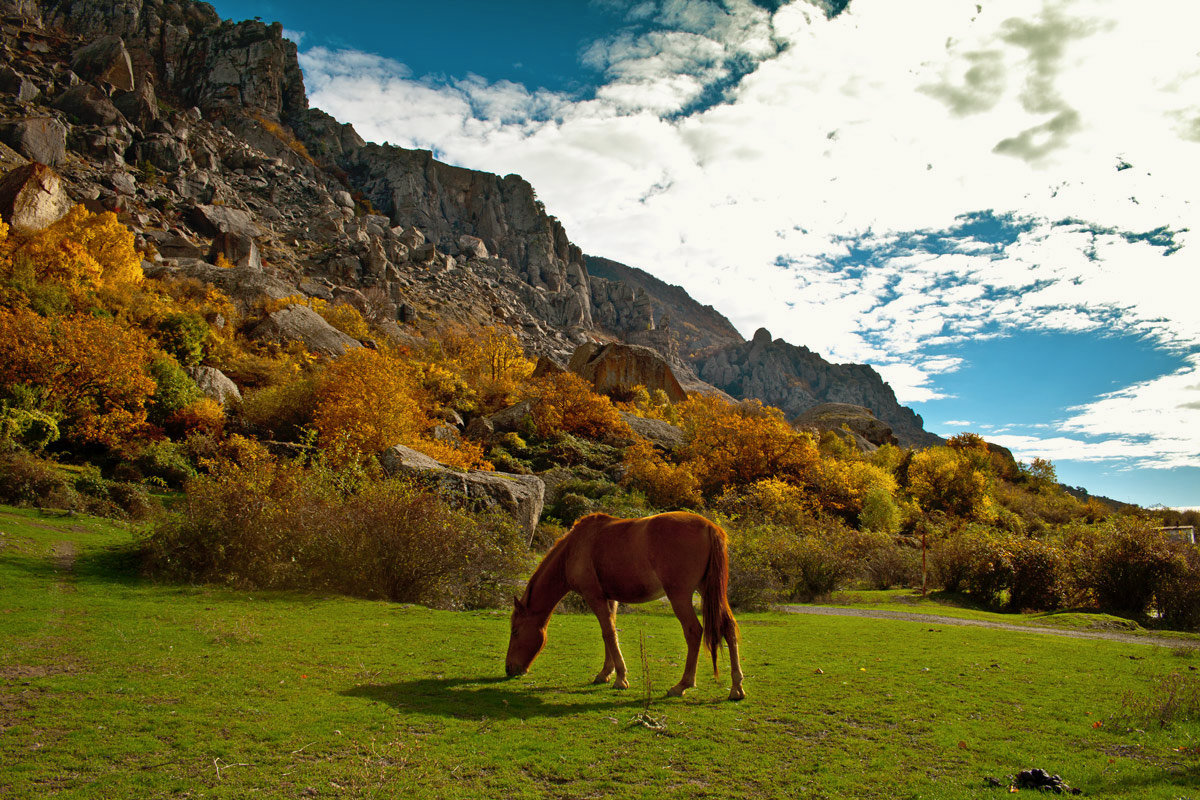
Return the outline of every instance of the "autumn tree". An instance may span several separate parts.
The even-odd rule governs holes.
[[[49,320],[27,309],[0,309],[0,387],[38,387],[45,409],[60,418],[64,436],[77,441],[113,445],[141,430],[146,420],[146,403],[155,391],[155,383],[146,370],[154,349],[145,334],[107,319],[78,315]]]
[[[970,455],[949,447],[932,447],[914,454],[908,468],[909,490],[923,511],[937,511],[966,518],[984,519],[991,515],[994,506],[989,495],[989,478],[976,464]]]
[[[679,407],[687,442],[678,455],[691,464],[704,493],[712,497],[728,486],[744,486],[764,478],[778,478],[798,483],[812,482],[813,470],[821,459],[812,435],[795,430],[786,422],[781,411],[753,400],[734,404],[706,395],[696,395]]]
[[[610,399],[593,391],[592,386],[584,379],[572,373],[566,372],[542,378],[535,392],[536,396],[533,408],[533,418],[538,434],[545,437],[560,431],[596,440],[608,439],[616,436],[631,437],[631,431]]]
[[[136,250],[133,234],[110,212],[93,214],[81,205],[76,205],[61,220],[37,232],[24,236],[7,235],[0,239],[0,276],[5,282],[28,285],[45,283],[62,285],[72,291],[88,292],[142,281],[141,256]]]
[[[460,442],[458,446],[435,441],[428,436],[430,420],[420,401],[419,391],[409,364],[390,352],[359,348],[350,351],[328,366],[320,379],[315,395],[314,425],[322,448],[349,456],[376,454],[398,443],[410,446],[444,462],[463,467],[487,466],[479,446],[471,442]]]

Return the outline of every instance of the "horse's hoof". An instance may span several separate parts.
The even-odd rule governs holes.
[[[667,697],[683,697],[686,690],[689,688],[681,685],[676,685],[667,691]]]
[[[629,688],[629,682],[623,678],[618,678],[614,683],[614,689],[624,690]]]
[[[745,692],[740,686],[732,689],[728,698],[731,701],[740,701],[745,699]]]
[[[599,685],[607,683],[609,680],[609,676],[602,675],[598,675],[593,679],[593,684]]]

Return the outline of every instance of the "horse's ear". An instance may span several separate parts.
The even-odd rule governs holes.
[[[524,611],[524,607],[521,600],[518,596],[514,595],[513,598],[514,604],[514,608],[518,613],[522,613]]]

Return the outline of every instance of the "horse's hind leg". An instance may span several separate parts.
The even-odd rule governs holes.
[[[606,653],[605,666],[601,673],[607,679],[606,671],[613,670],[616,676],[613,686],[617,689],[627,689],[629,685],[626,675],[626,666],[619,648],[615,624],[615,616],[616,606],[615,602],[600,598],[585,598],[600,623]]]
[[[738,645],[737,623],[731,617],[726,620],[723,636],[728,648],[730,660],[730,667],[732,684],[728,699],[736,701],[745,699],[745,692],[742,687],[743,675],[740,665],[740,659]]]
[[[607,683],[615,669],[615,663],[606,644],[605,649],[605,658],[603,666],[601,670],[595,677],[593,683],[598,684]],[[615,622],[618,603],[614,600],[608,600],[607,606],[610,623],[615,631]]]
[[[692,593],[673,593],[669,598],[673,609],[682,626],[687,646],[687,654],[684,673],[679,682],[667,692],[668,696],[681,697],[687,689],[694,688],[698,657],[703,631],[702,626],[698,619],[692,603]]]

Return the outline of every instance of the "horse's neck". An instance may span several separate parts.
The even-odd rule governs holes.
[[[564,546],[556,547],[543,561],[531,577],[527,589],[525,600],[529,613],[541,618],[548,619],[560,601],[569,590],[565,575],[565,567],[567,543],[563,543]]]

